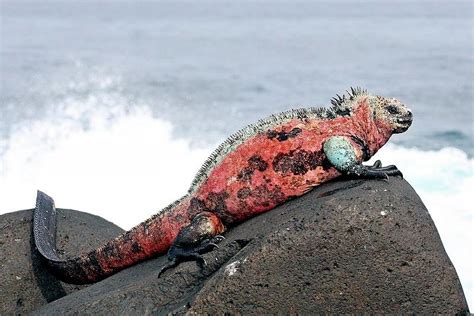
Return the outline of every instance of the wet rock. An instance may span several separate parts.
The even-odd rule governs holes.
[[[414,190],[403,179],[391,178],[389,182],[352,180],[328,183],[303,196],[237,226],[226,233],[226,240],[222,242],[219,249],[205,255],[208,265],[202,273],[193,262],[188,262],[166,272],[157,280],[158,271],[166,262],[165,256],[150,260],[122,271],[100,282],[50,303],[37,310],[35,314],[44,315],[69,313],[94,314],[225,314],[305,314],[328,313],[387,313],[452,314],[469,312],[460,283],[427,210]]]
[[[32,232],[32,210],[27,210],[0,215],[0,315],[13,315],[26,314],[48,303],[85,287],[63,283],[50,274],[41,260],[38,252],[33,245]],[[97,246],[102,242],[118,235],[123,231],[117,226],[97,216],[77,211],[58,209],[58,249],[68,253],[76,254]]]

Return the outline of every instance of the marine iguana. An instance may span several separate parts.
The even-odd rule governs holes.
[[[347,93],[332,99],[330,108],[303,108],[272,115],[244,128],[232,135],[218,147],[205,162],[197,174],[187,194],[144,222],[94,250],[71,259],[60,259],[55,248],[56,214],[53,199],[38,190],[34,220],[34,235],[36,246],[51,268],[62,280],[76,284],[93,283],[136,263],[168,251],[168,264],[162,268],[159,274],[183,261],[195,260],[201,268],[206,264],[201,254],[217,247],[216,243],[224,238],[220,235],[227,229],[260,213],[268,211],[290,199],[304,194],[316,186],[344,174],[364,178],[387,178],[391,176],[401,176],[401,172],[394,165],[383,167],[379,161],[370,167],[362,164],[374,155],[388,140],[392,134],[406,131],[412,122],[412,112],[398,100],[372,95],[359,88],[352,88]]]

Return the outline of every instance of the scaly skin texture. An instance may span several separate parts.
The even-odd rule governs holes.
[[[348,96],[339,97],[333,100],[333,108],[328,110],[299,111],[297,115],[276,116],[254,128],[255,132],[248,133],[248,128],[222,145],[204,166],[187,195],[163,211],[101,247],[79,257],[65,261],[45,255],[53,269],[62,279],[75,283],[88,283],[97,281],[137,262],[169,251],[170,264],[165,269],[174,266],[184,260],[197,260],[200,265],[205,264],[199,254],[212,248],[213,237],[220,234],[230,227],[259,214],[270,210],[290,199],[302,195],[318,185],[344,174],[377,178],[400,174],[395,166],[383,167],[379,166],[367,167],[362,165],[386,143],[392,134],[405,131],[411,124],[411,112],[399,101],[370,95],[360,89],[352,89]],[[43,250],[37,239],[38,249]]]

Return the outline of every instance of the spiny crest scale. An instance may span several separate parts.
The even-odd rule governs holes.
[[[341,96],[338,94],[335,95],[337,96],[331,99],[331,104],[336,107],[339,107],[343,105],[347,100],[351,101],[355,99],[357,96],[362,95],[366,95],[368,91],[359,87],[350,87],[350,89],[346,90],[347,96],[347,98],[345,93]]]

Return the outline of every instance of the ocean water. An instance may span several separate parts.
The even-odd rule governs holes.
[[[54,196],[58,207],[77,209],[97,214],[125,228],[134,226],[185,193],[195,173],[212,150],[232,132],[264,116],[298,106],[328,105],[330,98],[352,86],[361,86],[376,94],[399,98],[413,110],[415,122],[406,133],[395,136],[375,157],[387,164],[396,164],[424,201],[436,224],[446,249],[455,266],[472,310],[474,306],[473,191],[474,187],[473,104],[473,6],[471,1],[262,1],[74,1],[40,1],[0,0],[0,214],[34,206],[36,188]]]

